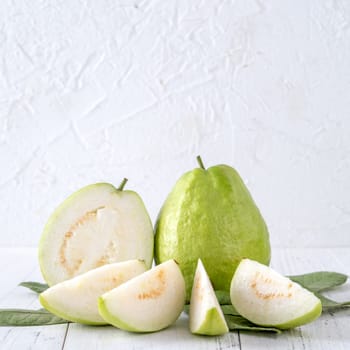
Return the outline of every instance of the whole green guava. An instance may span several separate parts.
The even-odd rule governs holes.
[[[237,266],[242,258],[248,258],[259,262],[268,265],[270,261],[270,246],[268,229],[262,216],[237,171],[228,165],[218,165],[205,169],[200,157],[197,157],[200,167],[186,173],[178,180],[161,209],[155,227],[155,262],[158,264],[170,259],[175,259],[178,263],[186,280],[186,299],[189,301],[197,262],[201,258],[215,290],[222,290],[229,291],[232,277]]]

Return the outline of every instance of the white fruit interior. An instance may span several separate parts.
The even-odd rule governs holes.
[[[185,296],[185,283],[181,272],[178,266],[172,259],[142,274],[129,281],[117,288],[108,292],[101,297],[108,312],[111,317],[105,319],[111,323],[116,325],[112,318],[119,320],[126,325],[125,329],[143,331],[147,332],[159,330],[164,328],[175,322],[184,308]]]
[[[273,325],[281,325],[290,321],[298,318],[312,311],[320,301],[313,294],[288,278],[281,275],[270,268],[257,262],[245,258],[239,265],[234,275],[231,285],[230,293],[232,303],[239,313],[251,321],[258,324]]]
[[[129,191],[116,191],[114,187],[108,184],[96,184],[78,192],[64,202],[56,211],[50,219],[45,229],[39,250],[39,254],[42,271],[45,278],[50,285],[66,280],[94,268],[110,263],[132,259],[143,259],[149,268],[151,264],[153,251],[153,230],[151,222],[142,202],[138,195]]]
[[[196,332],[202,326],[206,319],[208,311],[214,308],[216,309],[221,317],[224,325],[226,322],[220,306],[217,300],[215,293],[209,278],[205,269],[200,259],[199,258],[198,262],[193,284],[190,305],[190,328],[191,332]]]
[[[60,283],[50,288],[41,294],[40,298],[43,302],[43,306],[62,317],[72,320],[77,320],[94,323],[106,323],[99,314],[98,309],[98,297],[128,280],[146,271],[146,267],[143,261],[137,260],[131,260],[123,262],[106,265],[90,271],[74,278]]]

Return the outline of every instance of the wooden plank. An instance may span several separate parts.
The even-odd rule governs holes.
[[[0,289],[0,308],[25,308],[34,309],[41,308],[36,294],[22,287],[17,286],[20,282],[29,280],[42,281],[37,261],[36,253],[36,249],[32,248],[6,248],[0,247],[0,274],[1,278]],[[52,326],[20,327],[0,327],[0,346],[2,350],[9,349],[61,349],[66,331],[67,325],[50,325]]]
[[[240,349],[238,335],[235,331],[220,337],[216,337],[196,336],[191,334],[188,329],[188,317],[182,314],[178,321],[172,326],[160,332],[145,334],[138,334],[126,332],[110,326],[102,327],[91,327],[75,324],[71,324],[69,328],[64,348],[65,350],[86,349],[99,349],[103,350],[114,349],[121,349],[126,350],[130,349],[137,350],[141,349],[160,350],[166,349],[168,350],[189,349],[193,350],[230,349]]]
[[[334,313],[324,313],[319,319],[312,323],[283,333],[279,335],[273,335],[265,334],[261,335],[244,333],[240,333],[240,339],[243,350],[266,349],[270,348],[283,350],[294,349],[307,349],[324,350],[333,349],[342,350],[349,349],[350,345],[350,324],[349,319],[350,313],[350,309]],[[312,249],[305,248],[303,249],[274,249],[272,264],[274,268],[284,274],[298,274],[320,270],[330,270],[349,274],[350,270],[350,259],[349,248],[318,248]],[[327,292],[330,297],[338,298],[339,300],[350,299],[350,283],[340,289],[336,292]]]

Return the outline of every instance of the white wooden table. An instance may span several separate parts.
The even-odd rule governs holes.
[[[193,350],[200,349],[300,349],[350,349],[350,308],[334,313],[326,313],[313,323],[278,335],[270,334],[239,332],[232,332],[220,337],[208,337],[191,335],[188,330],[188,320],[186,315],[182,315],[174,325],[163,331],[150,334],[136,334],[128,333],[112,327],[93,327],[76,324],[33,327],[0,327],[0,349],[63,349],[67,350],[74,349],[168,349],[189,349]],[[21,281],[42,281],[37,261],[36,248],[14,248],[0,247],[0,308],[28,308],[33,309],[40,308],[36,294],[18,285]],[[285,274],[298,274],[320,270],[328,270],[350,274],[350,248],[337,248],[283,249],[273,248],[272,267]],[[327,294],[339,300],[350,300],[350,282],[335,291]]]

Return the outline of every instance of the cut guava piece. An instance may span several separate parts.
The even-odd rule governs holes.
[[[293,328],[310,322],[318,318],[322,311],[321,301],[311,292],[269,267],[249,259],[243,259],[238,266],[236,270],[231,283],[230,292],[231,301],[236,310],[244,317],[257,325],[268,326],[284,329]]]
[[[151,268],[153,257],[153,230],[151,221],[143,202],[139,195],[133,191],[123,190],[126,178],[118,189],[107,183],[98,183],[84,187],[70,196],[56,209],[47,222],[39,244],[39,263],[44,278],[50,286],[68,279],[100,266],[111,263],[135,259],[144,260],[147,267]]]
[[[110,324],[124,330],[134,332],[152,332],[160,330],[169,326],[176,321],[184,308],[185,298],[185,282],[182,274],[177,264],[174,260],[170,260],[130,280],[116,288],[102,295],[99,299],[99,311],[101,316]]]
[[[201,260],[199,258],[197,265],[192,289],[190,306],[189,319],[190,331],[195,334],[208,335],[221,335],[229,331],[225,318],[207,273]]]
[[[144,262],[139,260],[130,260],[123,262],[108,264],[92,270],[66,281],[56,284],[40,294],[39,300],[45,309],[56,315],[69,321],[92,325],[102,325],[107,323],[99,314],[98,309],[98,297],[128,280],[146,271],[146,267]]]
[[[249,258],[268,265],[270,258],[270,246],[268,229],[260,212],[238,172],[233,168],[227,165],[216,165],[205,169],[201,160],[197,156],[200,167],[188,172],[181,176],[168,196],[159,214],[155,227],[155,264],[161,263],[169,259],[175,259],[179,264],[186,282],[187,301],[190,300],[192,285],[198,258],[200,258],[204,265],[215,290],[223,290],[229,292],[233,273],[242,258]]]

